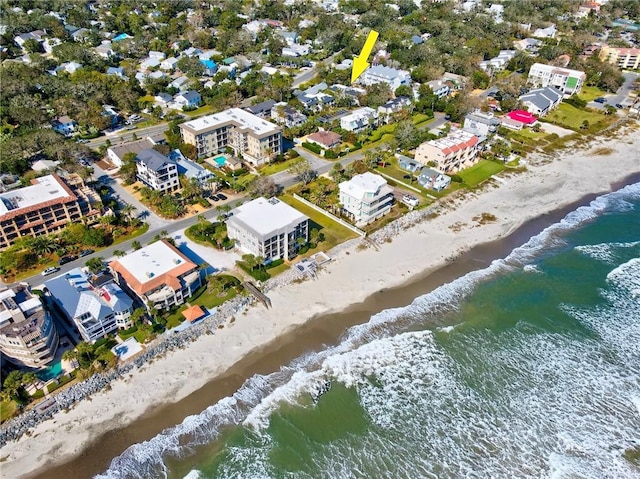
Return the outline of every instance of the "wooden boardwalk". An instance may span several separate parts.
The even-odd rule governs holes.
[[[255,297],[268,309],[271,307],[271,300],[261,291],[258,288],[253,282],[248,281],[243,283],[244,287]]]

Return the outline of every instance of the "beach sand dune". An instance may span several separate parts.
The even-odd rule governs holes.
[[[447,201],[440,214],[403,231],[389,242],[382,242],[377,249],[358,247],[360,239],[347,248],[342,248],[320,272],[317,279],[292,284],[268,291],[273,307],[267,311],[261,306],[253,306],[213,335],[203,335],[189,346],[157,359],[123,379],[113,382],[110,389],[79,403],[72,409],[38,425],[31,434],[3,447],[0,465],[3,477],[24,477],[42,469],[46,463],[63,462],[80,453],[87,443],[107,430],[131,423],[153,408],[180,400],[221,375],[250,352],[255,352],[276,338],[292,331],[315,316],[341,310],[383,289],[400,285],[417,276],[440,267],[461,253],[479,244],[504,237],[528,220],[578,201],[586,195],[609,191],[612,185],[640,171],[640,133],[627,127],[616,134],[619,139],[599,140],[598,147],[612,148],[609,155],[594,155],[587,149],[560,152],[554,159],[536,157],[527,160],[527,172],[505,174],[479,192]]]

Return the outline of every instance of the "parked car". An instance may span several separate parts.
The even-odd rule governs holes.
[[[85,249],[87,250],[83,250],[79,253],[79,257],[84,257],[89,255],[95,252],[91,249]]]
[[[71,262],[78,258],[77,257],[72,255],[68,256],[65,256],[61,257],[59,261],[59,265],[61,266],[70,262]]]
[[[224,200],[223,201],[228,199],[227,196],[221,193],[220,193],[217,195],[220,200]]]
[[[595,99],[594,98],[594,102],[600,103],[602,104],[606,102],[606,99],[603,97],[599,97]]]
[[[619,104],[615,104],[615,107],[619,109],[623,109],[624,108],[623,105],[618,103]]]
[[[54,273],[60,270],[60,268],[58,267],[50,267],[46,269],[41,273],[42,276],[46,276]]]
[[[215,195],[211,195],[210,198],[212,201],[216,202],[220,200],[218,196],[218,195],[213,194]]]

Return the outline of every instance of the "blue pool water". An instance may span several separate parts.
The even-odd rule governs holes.
[[[38,378],[43,381],[47,381],[51,379],[55,378],[62,373],[62,365],[60,361],[53,364],[41,372],[37,374]]]
[[[120,41],[126,39],[131,37],[129,35],[125,33],[121,33],[113,38],[113,41]]]
[[[223,167],[224,166],[226,162],[226,158],[223,156],[219,156],[213,159],[213,160],[219,167]]]

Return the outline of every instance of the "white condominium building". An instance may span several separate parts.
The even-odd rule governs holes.
[[[216,114],[203,117],[180,124],[182,138],[184,142],[196,146],[198,157],[204,157],[223,152],[229,147],[233,149],[236,154],[255,166],[259,166],[268,162],[274,157],[282,153],[282,135],[280,127],[268,121],[239,108],[232,108]]]
[[[294,208],[275,198],[268,199],[261,197],[244,204],[233,210],[227,221],[228,237],[236,241],[236,246],[247,253],[267,259],[289,259],[295,256],[299,247],[298,238],[308,239],[308,224],[309,218]]]
[[[462,169],[473,165],[477,160],[479,138],[472,133],[462,130],[452,130],[446,137],[422,143],[416,150],[415,159],[426,166],[432,161],[438,170],[447,173],[455,173]]]
[[[367,172],[362,174],[356,175],[348,181],[344,181],[339,184],[339,201],[343,211],[352,218],[357,226],[365,225],[386,214],[390,211],[394,202],[393,189],[389,186],[384,178],[371,172]]]
[[[532,84],[536,87],[543,87],[552,86],[558,88],[566,97],[580,92],[587,75],[581,71],[574,70],[538,63],[534,63],[530,69],[528,77],[528,82]]]

